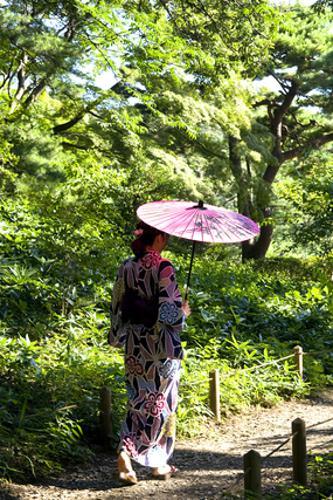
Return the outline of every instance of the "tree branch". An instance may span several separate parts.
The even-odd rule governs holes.
[[[229,152],[229,165],[238,187],[237,192],[237,201],[238,211],[247,216],[251,215],[252,204],[250,199],[249,186],[247,175],[243,170],[242,162],[242,158],[239,150],[239,146],[240,140],[229,134],[228,140]]]
[[[101,121],[105,121],[106,119],[106,118],[91,110],[89,110],[86,112],[97,118],[101,120]]]
[[[68,121],[58,125],[53,126],[53,132],[55,135],[63,132],[71,128],[79,122],[84,117],[86,113],[90,112],[91,114],[91,110],[105,99],[105,98],[106,97],[102,96],[92,102],[84,108],[71,119]]]
[[[254,103],[253,107],[255,108],[265,105],[272,106],[272,101],[268,99],[264,99],[260,101],[259,101],[255,103]]]
[[[289,89],[288,93],[284,95],[284,99],[281,105],[277,106],[273,114],[273,121],[271,125],[276,128],[277,127],[278,127],[281,122],[284,115],[286,114],[290,107],[297,93],[298,89],[298,83],[294,81]]]
[[[81,120],[87,112],[93,115],[102,119],[102,118],[92,112],[92,110],[106,98],[105,94],[100,96],[88,105],[79,111],[73,118],[68,121],[53,127],[53,134],[59,134],[71,128]],[[117,92],[117,87],[120,82],[116,82],[109,90]]]
[[[57,125],[53,127],[53,133],[56,135],[61,133],[71,128],[79,122],[84,116],[86,112],[86,110],[84,109],[74,117],[70,120],[64,123]]]
[[[95,43],[86,30],[83,30],[83,32],[87,38],[88,40],[93,46],[100,54],[104,60],[107,64],[109,68],[113,71],[114,65],[97,43]]]
[[[284,95],[287,94],[290,88],[289,86],[284,83],[283,82],[280,78],[278,78],[276,74],[272,71],[269,71],[269,73],[276,81],[281,87],[283,89],[283,93]]]
[[[12,74],[12,70],[14,62],[15,61],[11,61],[9,69],[8,68],[7,73],[3,72],[3,80],[0,86],[0,90],[1,89],[5,86],[7,82],[9,82],[11,78],[13,73]]]
[[[193,141],[203,152],[208,154],[214,157],[218,158],[223,161],[226,161],[226,156],[224,156],[216,152],[211,150],[197,139],[194,139]],[[186,135],[184,134],[183,134],[184,136]],[[187,136],[186,136],[187,138],[189,137]]]
[[[36,86],[32,89],[30,93],[23,103],[23,107],[26,109],[34,102],[41,93],[45,87],[47,81],[46,77],[43,77]]]
[[[282,159],[282,135],[283,137],[282,124],[284,115],[287,113],[294,99],[297,94],[298,87],[298,83],[294,81],[289,89],[288,93],[284,95],[283,102],[275,107],[274,111],[268,108],[270,121],[270,128],[271,132],[275,138],[275,142],[272,153],[277,160],[277,165],[270,165],[266,171],[263,177],[267,182],[272,182],[275,177]]]
[[[305,143],[301,146],[292,149],[283,153],[282,154],[282,160],[283,162],[294,158],[300,155],[304,152],[304,150],[310,147],[317,148],[319,148],[325,144],[333,141],[333,132],[316,138],[311,139]]]
[[[84,146],[77,144],[65,141],[64,141],[60,144],[65,148],[70,148],[82,150],[87,150],[91,147],[89,146]]]
[[[24,53],[18,69],[17,72],[17,77],[18,83],[17,90],[15,94],[15,99],[19,101],[22,97],[24,93],[25,89],[26,77],[26,66],[28,62],[28,54]]]

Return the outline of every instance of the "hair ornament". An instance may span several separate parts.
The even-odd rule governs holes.
[[[137,229],[133,231],[133,234],[138,238],[142,235],[144,231],[142,230],[144,229]]]

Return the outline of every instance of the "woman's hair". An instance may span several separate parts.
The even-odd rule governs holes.
[[[167,235],[162,231],[157,229],[150,226],[142,221],[139,221],[136,226],[136,230],[134,232],[136,238],[131,244],[131,248],[137,258],[142,257],[146,252],[146,247],[152,245],[157,235]]]

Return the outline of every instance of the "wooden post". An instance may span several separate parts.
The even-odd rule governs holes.
[[[259,453],[254,450],[251,450],[243,456],[244,478],[244,499],[253,498],[262,498],[261,481],[261,457]]]
[[[112,431],[111,408],[112,410],[111,401],[111,389],[107,387],[102,387],[100,394],[100,423],[101,435],[103,443],[107,448],[110,447],[110,443],[112,436]]]
[[[292,434],[297,433],[292,439],[293,470],[293,481],[301,485],[306,486],[307,482],[306,459],[306,439],[305,422],[300,418],[296,418],[292,423]]]
[[[299,374],[300,378],[303,378],[303,350],[301,346],[298,345],[294,347],[293,352],[294,350],[295,363],[297,370]]]
[[[209,375],[209,405],[211,410],[215,416],[217,423],[221,421],[220,398],[220,378],[219,369],[214,369],[216,370],[211,371]]]

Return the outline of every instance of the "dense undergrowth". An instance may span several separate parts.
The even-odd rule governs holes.
[[[47,272],[42,265],[31,270],[9,264],[2,265],[1,292],[7,301],[2,311],[2,333],[0,337],[0,474],[5,477],[40,476],[60,470],[66,463],[90,459],[93,443],[98,442],[99,390],[104,385],[111,386],[113,394],[113,420],[115,440],[126,403],[121,352],[108,346],[106,340],[109,323],[109,306],[114,268],[110,267],[110,281],[94,280],[93,284],[79,282],[71,287],[71,295],[56,285],[57,273]],[[270,405],[286,397],[303,396],[312,390],[332,381],[332,338],[329,334],[331,326],[329,259],[317,259],[312,261],[274,260],[251,264],[220,261],[219,256],[209,252],[197,258],[194,269],[191,297],[192,314],[183,335],[186,358],[184,362],[180,398],[178,432],[183,435],[193,435],[204,432],[212,419],[207,406],[208,392],[208,373],[213,368],[221,368],[221,411],[226,416],[250,404]],[[295,344],[301,344],[309,354],[305,357],[305,382],[300,381],[291,359],[256,369],[259,364],[290,355]],[[187,261],[183,257],[172,255],[181,286],[185,281]]]

